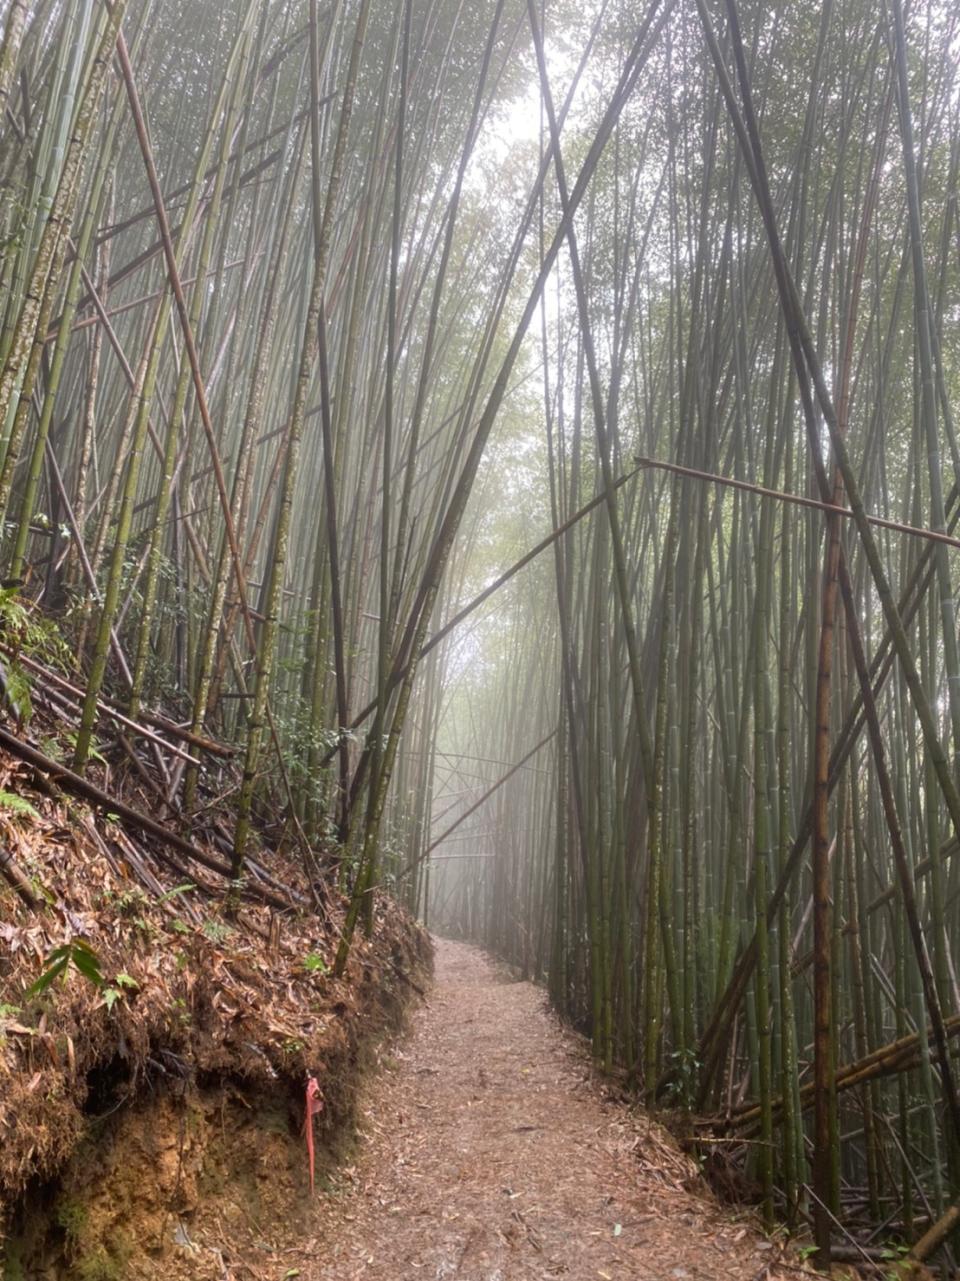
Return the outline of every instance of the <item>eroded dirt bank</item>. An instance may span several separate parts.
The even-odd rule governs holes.
[[[415,1013],[412,1036],[392,1051],[383,1074],[370,1087],[361,1110],[361,1135],[356,1161],[319,1200],[313,1238],[282,1256],[301,1281],[396,1281],[415,1278],[493,1281],[588,1280],[734,1278],[751,1281],[796,1274],[778,1271],[772,1246],[696,1189],[694,1167],[657,1125],[601,1098],[579,1043],[564,1033],[546,1009],[543,993],[529,983],[511,981],[477,949],[438,939],[435,983],[427,1003]]]
[[[274,1242],[310,1237],[317,1199],[310,1194],[302,1129],[306,1081],[315,1078],[325,1105],[314,1126],[318,1184],[351,1156],[358,1096],[385,1038],[394,1036],[429,967],[430,941],[401,909],[381,895],[372,937],[357,937],[343,978],[331,973],[346,902],[332,892],[316,910],[306,906],[308,885],[295,862],[270,848],[269,866],[285,876],[292,907],[281,913],[248,895],[228,914],[221,889],[192,864],[172,872],[147,842],[136,844],[119,823],[32,779],[18,762],[0,753],[0,790],[8,801],[0,816],[0,846],[13,857],[27,886],[0,876],[0,1278],[4,1281],[221,1281],[225,1278],[284,1276],[275,1260]]]

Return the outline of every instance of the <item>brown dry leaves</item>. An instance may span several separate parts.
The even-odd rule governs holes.
[[[364,1111],[362,1150],[352,1178],[343,1180],[335,1196],[320,1198],[320,1233],[307,1249],[287,1255],[306,1281],[397,1281],[403,1279],[482,1281],[621,1281],[626,1278],[691,1281],[719,1278],[753,1281],[797,1274],[777,1271],[778,1251],[748,1223],[722,1211],[710,1195],[691,1190],[696,1168],[657,1124],[604,1097],[576,1038],[562,1032],[533,985],[505,980],[478,950],[442,940],[437,945],[438,982],[427,1006],[418,1012],[413,1037],[385,1058],[386,1072],[371,1088]]]
[[[374,1007],[404,1004],[409,994],[395,981],[390,958],[395,954],[412,973],[420,962],[418,934],[398,911],[384,904],[374,941],[358,941],[345,980],[336,983],[326,972],[336,946],[339,904],[325,926],[314,915],[271,920],[269,909],[248,905],[229,923],[219,913],[221,900],[198,889],[181,892],[168,870],[119,826],[81,804],[37,793],[15,761],[0,754],[0,788],[28,799],[36,814],[0,811],[0,837],[45,899],[37,913],[0,877],[0,1218],[32,1174],[50,1175],[60,1167],[83,1131],[88,1072],[118,1058],[125,1065],[128,1093],[201,1072],[297,1091],[307,1075],[348,1060],[356,1037],[369,1035],[365,1024],[388,1023]],[[80,936],[96,951],[104,979],[116,989],[112,999],[75,971],[33,1001],[24,996],[53,949]],[[328,1125],[341,1122],[349,1105],[337,1108],[335,1096]]]

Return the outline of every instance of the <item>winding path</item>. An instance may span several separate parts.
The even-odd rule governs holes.
[[[723,1278],[753,1281],[779,1277],[772,1247],[707,1196],[684,1187],[695,1182],[689,1162],[656,1125],[601,1097],[579,1044],[560,1029],[537,987],[505,977],[482,952],[466,945],[437,940],[435,987],[415,1015],[411,1036],[384,1056],[384,1072],[373,1082],[364,1105],[360,1151],[337,1196],[320,1198],[318,1235],[300,1264],[302,1281],[445,1281],[519,1281]]]

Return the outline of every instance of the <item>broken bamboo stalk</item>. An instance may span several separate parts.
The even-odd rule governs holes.
[[[825,512],[838,517],[853,519],[854,513],[850,508],[805,496],[769,488],[747,481],[638,455],[633,458],[638,468],[662,471],[724,487],[737,489],[760,497]],[[868,524],[879,528],[912,536],[960,549],[960,539],[946,532],[908,524],[868,513],[864,516]]]
[[[836,1074],[837,1093],[881,1076],[895,1074],[910,1068],[918,1057],[920,1045],[920,1033],[912,1033],[873,1051],[859,1060],[838,1068]],[[729,1120],[728,1124],[739,1130],[747,1131],[760,1120],[760,1105],[750,1104]],[[960,1014],[944,1019],[944,1030],[949,1040],[960,1035]],[[807,1108],[814,1098],[814,1086],[811,1081],[800,1088],[800,1107]],[[775,1115],[782,1107],[782,1095],[771,1100]],[[934,1029],[928,1026],[924,1031],[928,1043],[934,1038]]]
[[[101,697],[99,701],[100,712],[133,730],[136,734],[155,742],[161,747],[175,755],[190,759],[178,749],[153,733],[146,726],[151,725],[209,754],[224,757],[233,757],[238,749],[195,734],[158,714],[142,709],[137,720],[133,720],[122,713],[109,701]],[[82,699],[83,693],[64,677],[25,655],[19,654],[16,661],[75,697]],[[10,647],[0,643],[0,650],[8,654],[14,653]]]
[[[162,824],[109,794],[17,737],[0,726],[0,745],[18,758],[42,773],[51,775],[60,786],[89,801],[99,808],[106,810],[158,839],[161,843],[179,851],[209,870],[228,880],[233,878],[230,865],[214,858]],[[295,910],[298,905],[291,896],[283,897],[261,886],[248,883],[242,891],[280,910]]]
[[[72,702],[73,692],[49,681],[53,688],[43,688],[37,691],[48,707],[67,723],[72,723],[74,715],[77,711]],[[187,760],[191,759],[183,750],[165,742],[159,735],[137,724],[121,714],[107,708],[101,703],[98,710],[102,714],[133,730],[136,735],[143,737],[176,757]],[[126,749],[129,745],[129,741],[121,732],[118,737]]]
[[[956,1201],[949,1207],[939,1220],[932,1224],[913,1246],[906,1256],[908,1261],[921,1263],[930,1257],[949,1237],[960,1224],[960,1201]]]
[[[0,844],[0,872],[12,887],[32,910],[36,910],[40,905],[40,901],[35,894],[31,882],[9,851]]]

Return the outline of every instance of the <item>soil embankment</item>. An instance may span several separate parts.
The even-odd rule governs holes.
[[[279,1234],[310,1234],[314,1215],[302,1131],[306,1081],[315,1078],[325,1105],[315,1124],[316,1167],[320,1180],[350,1157],[359,1092],[385,1037],[395,1035],[429,964],[429,940],[404,912],[381,895],[372,937],[357,937],[343,978],[330,972],[346,905],[331,889],[317,909],[309,907],[308,886],[293,861],[269,850],[270,867],[286,876],[291,907],[279,912],[249,894],[227,911],[223,892],[194,861],[172,870],[155,847],[133,836],[112,816],[70,798],[0,751],[0,840],[18,875],[0,877],[0,1277],[7,1281],[221,1281],[225,1276],[277,1276],[276,1270],[256,1271]]]

